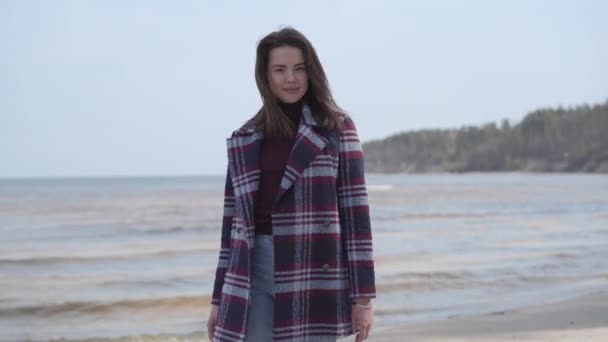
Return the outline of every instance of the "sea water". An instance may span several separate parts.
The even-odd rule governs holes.
[[[205,331],[220,238],[224,176],[202,177],[153,177],[22,179],[0,180],[0,341],[102,338],[129,336],[177,336]],[[366,174],[373,231],[377,295],[375,301],[376,326],[389,326],[461,315],[497,311],[560,300],[608,288],[608,176],[585,174],[470,173],[466,174],[400,175]]]

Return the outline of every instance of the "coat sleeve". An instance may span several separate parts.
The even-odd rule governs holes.
[[[365,182],[363,152],[354,123],[350,117],[346,117],[343,124],[343,130],[340,135],[339,148],[339,157],[337,185],[338,208],[339,212],[342,237],[347,257],[352,299],[365,297],[370,298],[376,298],[375,283],[375,276],[373,256],[372,236],[367,191]]]
[[[212,297],[212,304],[216,305],[220,304],[221,290],[224,282],[224,278],[230,257],[230,244],[232,220],[234,214],[235,198],[233,187],[229,171],[227,171],[225,181],[223,212],[221,235],[221,242],[218,259],[218,262],[215,274],[215,278]]]

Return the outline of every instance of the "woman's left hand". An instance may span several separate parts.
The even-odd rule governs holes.
[[[352,325],[353,331],[358,332],[356,338],[356,342],[360,342],[368,338],[371,331],[371,326],[372,326],[374,317],[372,308],[364,308],[353,304],[351,312],[352,316]],[[357,299],[356,302],[360,304],[371,305],[371,299]]]

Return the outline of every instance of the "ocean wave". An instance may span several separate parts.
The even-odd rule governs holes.
[[[126,299],[115,301],[81,301],[63,302],[55,304],[53,303],[6,308],[0,308],[0,317],[30,316],[46,317],[50,315],[110,315],[120,312],[137,312],[139,315],[142,311],[146,311],[160,312],[170,310],[198,310],[210,305],[211,300],[209,295],[187,295],[182,296],[159,298],[135,299]]]
[[[0,265],[39,265],[61,263],[70,263],[97,262],[106,260],[119,260],[160,256],[184,255],[191,254],[198,254],[205,250],[201,248],[194,248],[190,249],[163,250],[125,254],[115,254],[117,255],[105,254],[80,255],[66,256],[50,255],[44,256],[44,255],[33,257],[21,256],[5,258],[0,259]]]
[[[608,277],[608,273],[582,273],[578,272],[574,274],[563,271],[570,266],[560,263],[546,262],[529,266],[527,269],[519,270],[512,268],[499,268],[476,273],[467,271],[455,272],[404,272],[385,277],[378,282],[377,286],[380,292],[401,292],[405,291],[416,293],[460,289],[496,289],[515,288],[523,286],[530,286],[563,284],[574,283],[582,281],[603,281]]]
[[[33,264],[67,262],[77,262],[96,261],[105,259],[110,260],[143,257],[202,253],[212,251],[216,251],[219,247],[219,242],[201,239],[180,239],[172,241],[115,241],[101,241],[95,245],[74,243],[62,246],[54,243],[37,246],[33,248],[25,249],[18,246],[11,246],[3,250],[3,254],[0,260],[0,264]]]
[[[445,271],[437,271],[433,272],[399,272],[386,277],[388,279],[392,279],[396,278],[403,279],[441,279],[450,280],[471,278],[475,277],[475,273],[468,271],[451,271],[453,272]]]
[[[394,185],[390,184],[385,184],[369,185],[368,183],[367,188],[367,190],[370,191],[388,191],[392,189]]]
[[[99,337],[80,339],[68,339],[60,338],[62,339],[38,340],[26,340],[26,342],[80,342],[199,342],[208,340],[206,331],[204,332],[194,332],[187,334],[145,334],[128,336],[114,337]]]
[[[133,231],[143,234],[156,235],[163,234],[186,233],[192,233],[199,234],[215,230],[220,231],[221,229],[221,214],[211,219],[196,219],[197,225],[158,225],[154,226],[150,225],[142,226],[133,228]]]

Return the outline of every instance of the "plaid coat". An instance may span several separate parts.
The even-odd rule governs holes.
[[[344,130],[340,135],[337,131],[324,129],[317,124],[309,109],[305,104],[296,137],[271,213],[275,261],[274,340],[279,341],[310,341],[320,337],[339,338],[354,334],[351,324],[351,307],[353,298],[365,297],[376,298],[371,228],[367,194],[364,176],[363,153],[354,123],[350,117],[344,118]],[[250,281],[250,263],[254,241],[254,211],[260,176],[259,158],[263,131],[254,129],[249,121],[227,139],[228,157],[221,242],[212,298],[212,303],[220,306],[213,341],[244,341],[246,334]]]

